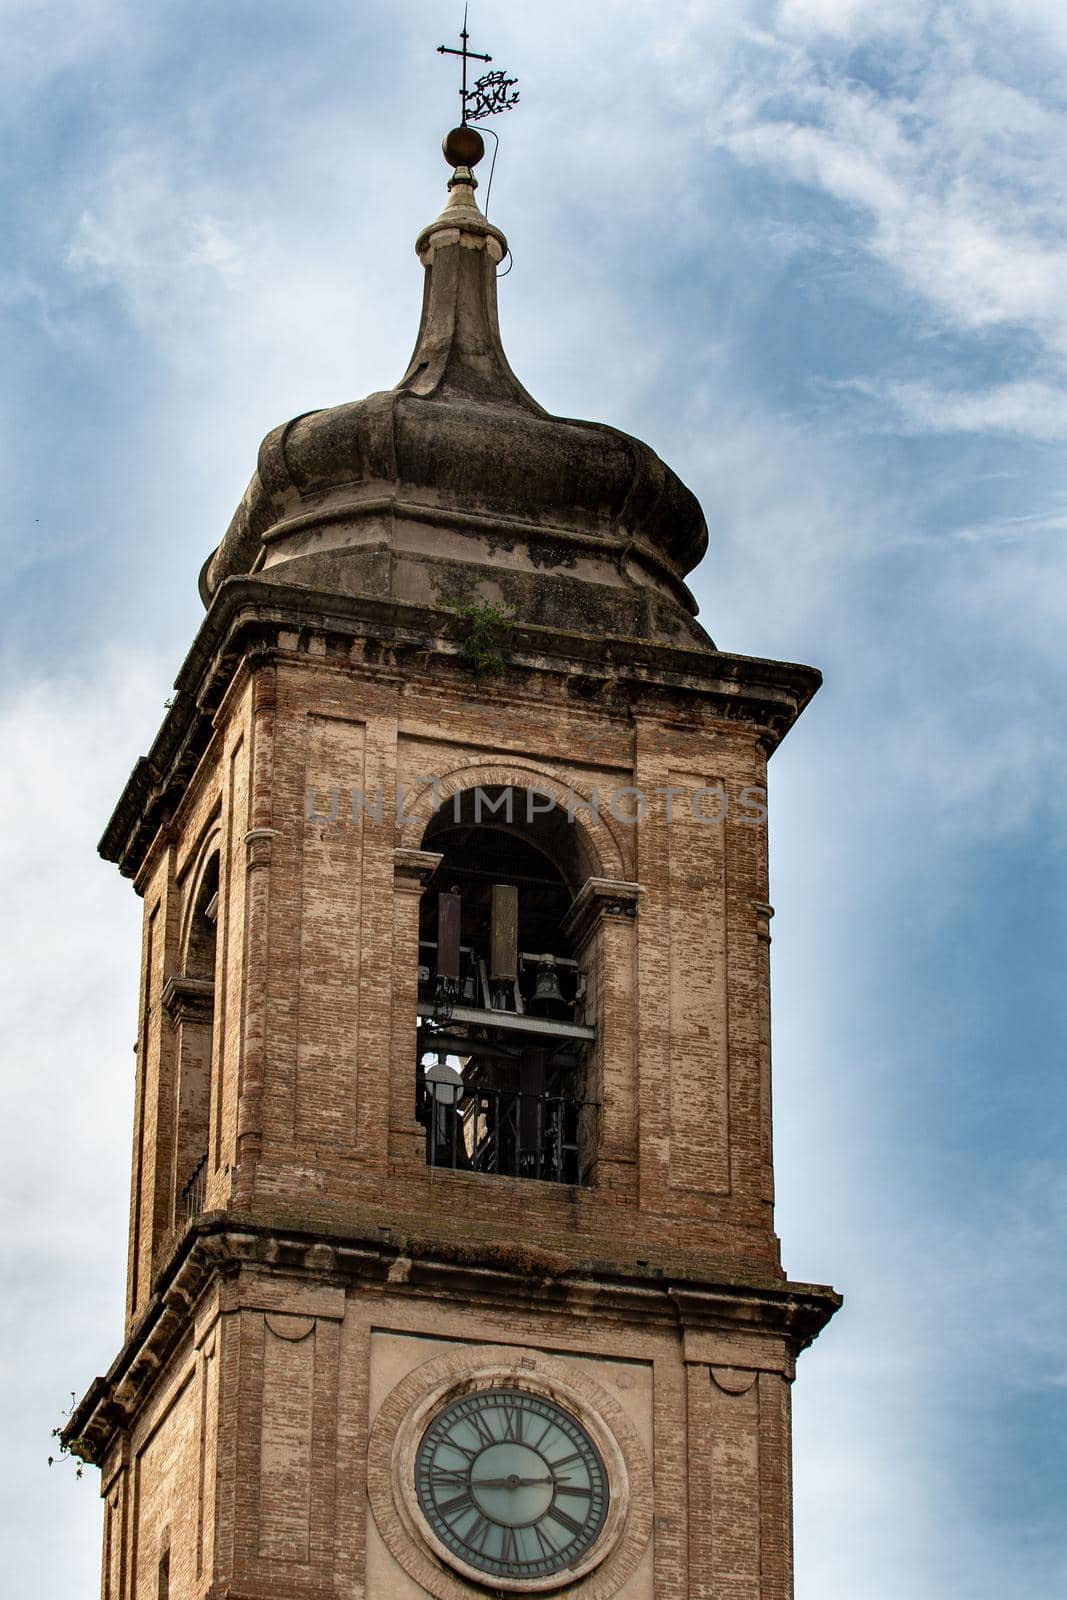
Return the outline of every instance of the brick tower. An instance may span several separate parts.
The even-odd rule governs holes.
[[[105,1600],[442,1600],[527,1592],[597,1600],[785,1600],[792,1594],[789,1394],[796,1359],[840,1303],[832,1290],[786,1279],[773,1227],[765,762],[819,685],[812,668],[723,654],[698,624],[685,577],[705,552],[707,531],[696,499],[646,445],[609,427],[551,417],[519,385],[498,337],[495,276],[507,242],[476,206],[472,148],[449,139],[449,203],[417,240],[426,291],[415,355],[396,388],[294,420],[266,437],[250,487],[200,579],[207,612],[150,755],[136,766],[101,843],[145,901],[125,1346],[75,1411],[67,1437],[103,1470]]]

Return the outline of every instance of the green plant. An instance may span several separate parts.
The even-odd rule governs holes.
[[[462,643],[462,653],[470,663],[478,677],[497,675],[505,671],[508,663],[508,642],[514,626],[513,612],[508,608],[469,595],[451,606],[466,628]]]
[[[51,1438],[59,1440],[59,1456],[50,1454],[47,1459],[50,1468],[57,1459],[74,1461],[75,1465],[75,1477],[82,1478],[84,1469],[82,1457],[83,1441],[77,1438],[64,1439],[65,1426],[73,1414],[76,1399],[75,1391],[71,1391],[71,1406],[61,1414],[65,1420],[51,1430]]]

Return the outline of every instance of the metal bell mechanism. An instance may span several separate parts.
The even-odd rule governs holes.
[[[534,993],[529,1003],[530,1012],[550,1016],[558,1015],[567,1008],[560,986],[555,958],[548,953],[541,957],[537,972]]]

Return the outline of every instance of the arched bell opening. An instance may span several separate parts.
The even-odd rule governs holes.
[[[205,865],[200,880],[189,926],[184,967],[185,977],[214,982],[217,948],[217,908],[220,872],[218,851],[214,851]]]
[[[199,877],[187,926],[181,975],[170,984],[169,1004],[177,1035],[177,1056],[173,1176],[174,1222],[179,1224],[203,1210],[208,1167],[213,1067],[217,924],[220,874],[218,850],[209,855]]]
[[[439,810],[426,829],[421,846],[443,858],[421,901],[419,931],[419,1018],[416,1075],[416,1112],[426,1131],[427,1164],[435,1167],[572,1184],[582,1183],[592,1163],[596,1109],[586,1092],[596,1027],[587,1013],[588,981],[566,930],[566,918],[585,873],[581,832],[563,808],[539,791],[497,786],[460,792]]]

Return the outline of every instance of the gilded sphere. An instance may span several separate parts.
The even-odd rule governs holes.
[[[484,141],[478,131],[468,125],[462,125],[451,130],[445,137],[441,145],[446,160],[454,169],[463,166],[472,168],[483,158],[485,151]]]

